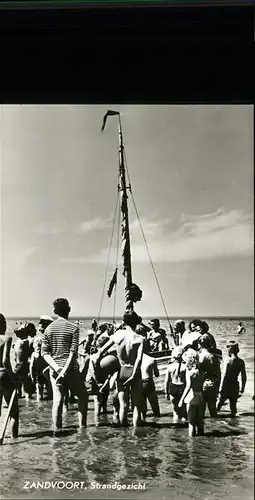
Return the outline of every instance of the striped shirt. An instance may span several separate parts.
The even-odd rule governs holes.
[[[58,365],[59,367],[63,368],[69,356],[70,352],[74,352],[74,357],[70,368],[75,369],[79,369],[78,361],[77,361],[79,338],[79,329],[77,326],[66,319],[60,317],[52,322],[46,329],[43,336],[42,343],[42,347],[41,352],[42,356],[49,354]]]

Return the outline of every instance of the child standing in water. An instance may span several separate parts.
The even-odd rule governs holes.
[[[181,398],[179,402],[179,407],[180,409],[185,402],[187,406],[187,413],[189,425],[189,436],[193,437],[197,435],[204,435],[204,429],[203,412],[204,408],[203,403],[202,392],[204,380],[204,375],[199,369],[199,360],[198,353],[190,348],[186,354],[185,358],[186,366],[186,387]]]
[[[169,363],[167,367],[165,383],[165,394],[166,398],[171,400],[173,407],[173,422],[177,423],[181,421],[186,421],[186,408],[184,402],[181,408],[178,406],[181,398],[183,394],[185,388],[186,378],[186,366],[183,362],[182,357],[183,352],[182,348],[179,346],[172,351],[172,362]]]
[[[33,391],[32,382],[29,376],[29,366],[30,348],[28,338],[28,332],[25,324],[21,324],[18,328],[14,330],[17,338],[14,345],[14,358],[15,362],[14,373],[18,380],[19,384],[19,389],[18,394],[20,398],[23,392],[26,399],[31,399]]]
[[[159,377],[159,372],[156,359],[149,355],[150,344],[148,340],[145,340],[144,345],[144,351],[142,357],[141,369],[142,381],[141,413],[144,421],[146,421],[147,409],[147,400],[149,401],[154,417],[160,418],[160,410],[159,406],[158,397],[155,386],[154,382],[153,377]]]
[[[230,341],[227,345],[229,359],[227,360],[223,374],[220,390],[220,399],[217,407],[217,411],[220,411],[226,400],[229,399],[231,413],[231,417],[235,417],[237,412],[237,400],[239,396],[239,392],[243,394],[245,387],[247,378],[245,364],[244,360],[238,357],[239,347],[238,343],[234,341]],[[241,375],[241,390],[240,390],[238,379],[239,375]]]

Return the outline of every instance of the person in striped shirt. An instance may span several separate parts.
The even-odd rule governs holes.
[[[42,342],[42,356],[50,367],[50,375],[53,392],[53,401],[52,414],[54,431],[56,432],[62,428],[62,416],[64,399],[68,388],[78,397],[78,409],[79,427],[86,427],[88,400],[88,396],[84,381],[79,369],[78,361],[79,327],[68,320],[69,314],[71,309],[68,300],[64,298],[58,298],[53,302],[54,312],[58,317],[46,328]]]

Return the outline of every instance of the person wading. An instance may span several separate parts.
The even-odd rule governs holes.
[[[53,404],[52,413],[54,432],[58,432],[62,427],[62,417],[64,400],[67,390],[70,389],[78,398],[78,410],[79,426],[82,427],[86,426],[87,415],[88,397],[82,374],[80,373],[77,358],[78,354],[79,336],[79,327],[75,324],[68,321],[69,314],[71,309],[68,300],[64,298],[58,298],[53,302],[54,312],[58,317],[46,328],[42,342],[42,355],[50,367],[50,375],[53,392]]]
[[[120,367],[116,381],[119,401],[119,421],[121,425],[127,425],[127,418],[129,395],[131,393],[133,408],[133,425],[135,427],[141,424],[141,414],[140,414],[142,398],[142,386],[141,367],[144,344],[144,337],[136,333],[135,329],[142,319],[133,311],[126,311],[123,316],[124,329],[120,329],[113,334],[108,341],[102,348],[98,350],[98,360],[114,345],[116,349],[117,357],[120,363]]]
[[[6,321],[4,316],[0,313],[0,416],[3,396],[8,406],[9,405],[13,392],[17,386],[17,381],[13,373],[10,360],[10,351],[12,343],[12,337],[6,335]],[[18,437],[19,417],[18,398],[16,392],[10,414],[11,428],[12,437],[14,438]]]

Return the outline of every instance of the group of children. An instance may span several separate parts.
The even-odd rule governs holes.
[[[177,347],[172,353],[173,361],[168,364],[165,385],[166,398],[171,400],[173,407],[173,418],[176,423],[187,419],[189,424],[189,436],[204,435],[204,418],[207,405],[211,417],[215,418],[227,399],[230,403],[231,417],[235,417],[237,412],[237,400],[244,391],[246,383],[246,373],[244,361],[238,356],[239,346],[235,341],[231,341],[227,344],[228,358],[225,362],[221,376],[220,360],[210,347],[209,338],[205,335],[199,339],[196,350],[190,347],[186,350],[181,347]],[[241,390],[238,380],[240,374],[241,376]]]
[[[88,391],[93,396],[96,419],[102,411],[106,413],[109,394],[113,391],[113,416],[116,423],[126,425],[128,410],[132,406],[134,426],[146,421],[148,403],[150,403],[154,417],[160,417],[159,401],[153,378],[159,376],[157,361],[153,354],[157,350],[169,350],[169,343],[158,319],[151,320],[148,327],[134,312],[126,316],[126,323],[118,326],[108,323],[100,325],[94,320],[87,338],[79,343],[79,368]],[[211,417],[215,418],[227,399],[230,403],[231,416],[235,418],[237,411],[237,400],[244,391],[246,382],[245,362],[238,356],[239,346],[234,340],[227,343],[228,357],[222,371],[221,366],[222,354],[219,350],[206,322],[194,319],[186,330],[184,321],[177,320],[169,340],[172,345],[171,357],[166,369],[165,388],[165,397],[172,402],[174,423],[189,422],[189,436],[204,435],[204,416],[207,405]],[[13,389],[17,387],[17,395],[11,412],[13,437],[17,437],[19,416],[18,397],[24,396],[29,400],[35,392],[38,400],[43,399],[45,388],[48,400],[53,398],[49,367],[42,354],[42,345],[46,328],[54,322],[50,316],[41,316],[38,332],[33,323],[20,324],[15,329],[16,339],[14,343],[10,338],[5,336],[6,324],[4,316],[0,314],[0,404],[3,395],[8,405]],[[75,402],[75,395],[69,391],[69,401]],[[241,374],[241,389],[238,380]],[[13,355],[13,367],[10,361]]]

